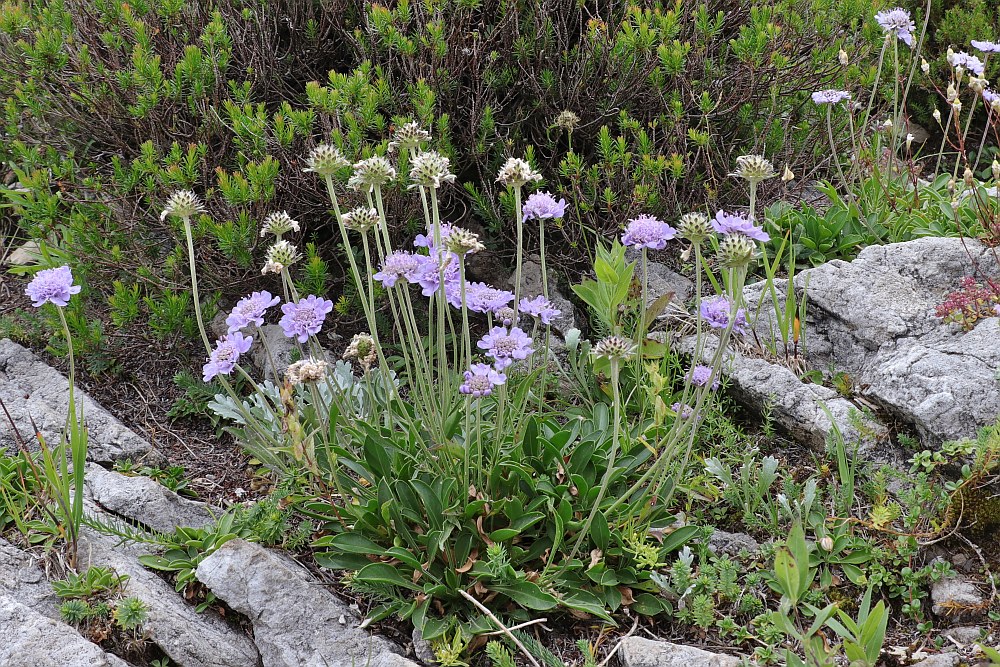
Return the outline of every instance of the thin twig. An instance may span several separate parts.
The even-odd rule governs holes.
[[[535,657],[531,654],[520,640],[486,607],[464,590],[459,590],[458,593],[471,602],[500,628],[501,632],[511,639],[515,644],[535,667],[541,667]]]
[[[511,631],[522,629],[529,626],[546,622],[548,618],[539,618],[516,625],[507,629]],[[493,636],[505,634],[505,630],[499,630],[483,634],[482,636]]]
[[[603,661],[597,667],[605,667],[616,654],[626,639],[634,634],[638,626],[639,620],[637,616],[631,630],[623,636],[612,650],[608,654]]]

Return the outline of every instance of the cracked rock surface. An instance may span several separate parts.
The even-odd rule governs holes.
[[[955,325],[944,325],[935,315],[935,307],[969,275],[980,281],[1000,275],[994,252],[973,239],[923,238],[908,242],[865,248],[852,263],[838,260],[796,274],[794,284],[798,297],[808,297],[803,349],[810,368],[848,373],[857,395],[915,430],[926,442],[937,443],[975,436],[978,429],[993,422],[1000,411],[1000,384],[995,377],[1000,363],[1000,318],[984,318],[968,333]],[[780,394],[788,388],[786,379],[779,371],[772,377],[736,378],[737,389],[755,395]],[[771,336],[775,326],[767,295],[755,331],[761,339]],[[746,287],[747,300],[752,310],[764,289],[762,282]],[[775,281],[779,296],[784,294],[787,282]]]
[[[24,438],[29,448],[37,449],[37,442],[33,436],[33,423],[48,443],[58,443],[64,428],[68,412],[69,383],[66,378],[27,349],[7,339],[0,339],[0,397],[10,414],[17,429]],[[83,407],[84,421],[89,431],[88,460],[104,463],[109,463],[121,458],[141,459],[150,462],[158,462],[162,457],[155,451],[150,443],[129,429],[95,402],[83,391],[77,388],[74,399]],[[14,429],[0,412],[0,448],[14,449],[17,445]]]

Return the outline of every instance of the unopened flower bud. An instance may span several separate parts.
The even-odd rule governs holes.
[[[966,167],[963,174],[963,181],[967,187],[971,187],[974,183],[975,179],[974,174],[971,168]]]
[[[286,268],[297,262],[302,257],[297,249],[290,243],[286,240],[278,240],[268,249],[266,257],[266,263],[261,273],[279,273]]]
[[[473,254],[486,248],[479,240],[477,235],[470,231],[464,228],[454,227],[448,236],[445,243],[448,250],[460,256],[468,254]]]
[[[962,108],[962,102],[957,99],[952,102],[952,107],[955,111],[956,115],[959,114]]]
[[[952,102],[957,98],[957,91],[953,83],[949,83],[946,94],[947,101]]]
[[[186,190],[181,190],[173,193],[168,199],[164,209],[161,214],[160,219],[162,220],[169,216],[185,219],[188,219],[206,211],[197,195],[193,192]]]
[[[887,132],[891,130],[893,127],[893,122],[891,119],[887,119],[882,123],[881,128],[882,130]]]
[[[935,108],[932,113],[932,115],[936,122],[937,122],[940,126],[942,122],[941,118],[941,114],[939,110]]]
[[[930,70],[930,66],[926,59],[922,58],[921,59],[921,69],[924,74],[928,74]]]
[[[285,372],[285,378],[291,385],[316,383],[324,378],[329,364],[327,361],[310,358],[298,361],[290,365]]]
[[[496,181],[505,185],[512,185],[519,188],[531,181],[538,181],[542,180],[541,174],[533,170],[530,164],[524,159],[511,157],[505,163],[499,172]]]
[[[824,536],[819,542],[820,547],[825,551],[830,552],[834,547],[834,543],[833,539],[829,536]]]
[[[947,189],[953,194],[956,188],[956,182],[954,178],[949,179],[949,180],[947,184]]]
[[[431,135],[426,131],[422,129],[416,121],[411,121],[397,128],[393,135],[393,139],[388,146],[388,151],[393,153],[396,149],[407,150],[419,148],[422,142],[430,141]]]
[[[322,176],[331,176],[341,169],[350,165],[348,160],[344,158],[339,149],[329,144],[322,144],[312,149],[306,160],[307,167],[302,171],[316,173]]]
[[[729,234],[723,238],[719,246],[718,254],[720,262],[724,267],[742,267],[749,263],[755,253],[756,248],[752,240],[743,234]]]
[[[713,230],[706,215],[696,212],[692,212],[683,215],[680,220],[678,226],[678,230],[681,236],[691,242],[697,244],[701,244],[712,235]]]
[[[270,214],[265,218],[260,231],[260,236],[263,237],[269,234],[273,234],[278,240],[287,233],[300,231],[300,224],[289,216],[286,211],[281,211]]]
[[[949,46],[946,53],[946,59],[949,65],[953,65],[955,60],[955,53],[953,49]]]
[[[985,84],[988,83],[985,79],[974,77],[970,77],[969,84],[970,88],[977,93],[982,93],[985,88]]]
[[[795,179],[795,175],[786,164],[782,175],[781,180],[786,183],[791,181]]]
[[[911,145],[914,139],[914,135],[912,133],[908,133],[905,138],[906,146],[907,151],[909,151],[911,147]]]
[[[604,357],[610,359],[623,359],[631,356],[635,350],[635,345],[630,339],[619,336],[610,336],[598,342],[594,347],[592,353],[598,357]]]
[[[373,337],[367,333],[360,333],[354,335],[349,345],[345,350],[342,356],[343,360],[356,360],[366,373],[377,360],[377,347]]]
[[[839,51],[838,58],[839,61],[842,66],[847,66],[849,62],[849,58],[847,53],[842,47]]]
[[[358,207],[342,215],[342,221],[345,228],[363,234],[375,227],[379,224],[380,218],[377,209],[368,207]]]
[[[991,166],[992,174],[995,182],[1000,182],[1000,161],[994,159]]]

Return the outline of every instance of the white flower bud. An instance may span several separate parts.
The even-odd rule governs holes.
[[[942,122],[941,118],[941,114],[939,110],[935,108],[933,112],[932,111],[932,115],[936,122],[940,125]]]
[[[907,151],[909,151],[911,147],[911,145],[914,139],[914,135],[912,133],[908,133],[905,140],[906,142],[906,147]]]
[[[995,182],[1000,182],[1000,161],[994,159],[991,166],[992,174]]]
[[[921,59],[921,69],[924,74],[928,74],[930,70],[930,66],[926,59],[922,58]]]
[[[963,181],[967,187],[971,187],[975,181],[974,174],[971,168],[966,167],[963,174]]]
[[[849,58],[847,52],[841,48],[839,52],[838,57],[839,61],[842,66],[847,66],[849,62]]]
[[[957,97],[957,91],[953,83],[949,83],[946,94],[946,98],[949,102],[953,102]]]
[[[786,183],[794,179],[795,175],[786,164],[782,175],[781,180]]]

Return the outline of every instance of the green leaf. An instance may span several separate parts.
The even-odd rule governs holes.
[[[529,609],[543,611],[555,608],[558,604],[558,600],[535,584],[527,581],[519,581],[511,585],[491,584],[489,588],[505,595],[521,606]]]
[[[411,581],[406,579],[391,565],[384,563],[370,563],[359,570],[354,576],[355,580],[378,584],[386,584],[405,588],[416,591],[420,591],[422,589]]]

